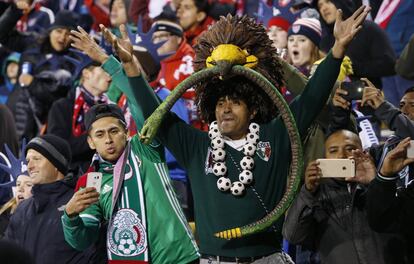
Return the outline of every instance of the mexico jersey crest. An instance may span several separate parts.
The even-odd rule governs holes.
[[[265,161],[269,161],[271,154],[271,146],[269,142],[264,142],[260,141],[257,145],[257,148],[256,153],[259,157],[260,158]]]
[[[140,220],[137,213],[130,209],[120,209],[116,214],[113,219],[113,223],[108,231],[108,247],[111,252],[116,255],[120,256],[129,257],[136,256],[142,253],[146,250],[147,246],[147,239],[145,229]]]

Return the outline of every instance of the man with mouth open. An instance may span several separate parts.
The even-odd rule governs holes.
[[[65,205],[73,195],[73,183],[71,186],[68,170],[71,159],[71,151],[67,142],[59,137],[52,135],[45,135],[33,138],[27,145],[26,150],[27,169],[33,185],[32,191],[33,196],[21,202],[12,216],[4,237],[17,243],[29,252],[34,258],[36,263],[52,264],[57,262],[62,263],[90,263],[89,255],[95,250],[92,247],[84,252],[77,251],[72,248],[65,242],[60,221]]]

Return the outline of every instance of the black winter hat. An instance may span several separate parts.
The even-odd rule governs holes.
[[[65,175],[68,171],[71,160],[71,155],[72,157],[70,146],[65,140],[57,136],[51,134],[48,134],[33,138],[26,147],[26,154],[29,149],[33,149],[40,153],[50,161],[61,173]]]
[[[93,123],[99,119],[103,118],[104,117],[114,117],[120,120],[125,124],[126,124],[125,118],[123,113],[121,109],[118,105],[114,104],[97,104],[99,105],[95,105],[87,111],[84,122],[86,131],[87,130],[88,132],[90,128]]]
[[[62,10],[57,13],[55,19],[54,23],[50,25],[49,29],[49,32],[54,29],[59,28],[66,28],[71,30],[76,28],[79,22],[79,18],[78,14],[75,13],[67,10]]]

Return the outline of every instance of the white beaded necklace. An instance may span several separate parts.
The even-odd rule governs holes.
[[[229,189],[233,196],[239,196],[243,194],[245,190],[245,185],[250,185],[253,181],[253,175],[252,170],[254,166],[254,162],[253,157],[256,151],[256,146],[259,140],[259,134],[260,128],[258,124],[252,122],[249,126],[249,132],[246,136],[246,142],[243,149],[244,156],[240,162],[240,164],[242,171],[239,175],[239,181],[232,182],[227,176],[227,167],[224,161],[226,156],[226,152],[224,148],[225,144],[225,141],[218,127],[217,121],[210,123],[208,136],[211,140],[212,156],[214,165],[213,166],[213,173],[219,178],[217,181],[217,186],[220,191],[227,192]]]

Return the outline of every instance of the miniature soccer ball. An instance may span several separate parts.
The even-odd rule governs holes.
[[[225,164],[221,162],[218,162],[213,165],[213,173],[217,176],[224,176],[227,172],[227,168]]]
[[[256,123],[251,123],[249,126],[249,132],[252,133],[259,134],[259,125]]]
[[[217,181],[217,186],[219,190],[224,192],[229,190],[231,187],[231,182],[229,178],[224,177],[220,177]]]
[[[243,194],[245,189],[245,187],[241,182],[237,181],[235,183],[234,181],[230,189],[231,193],[235,196],[239,196]]]
[[[210,129],[208,134],[210,139],[214,139],[215,137],[219,137],[220,133],[219,129],[218,128],[217,126],[216,128],[214,128]]]
[[[217,137],[213,138],[211,142],[211,146],[213,149],[224,148],[224,140],[220,137]]]
[[[255,133],[251,133],[251,132],[247,134],[246,137],[247,142],[253,144],[257,144],[257,143],[259,140],[259,135]]]
[[[246,170],[242,171],[239,175],[239,178],[240,182],[246,185],[248,185],[252,183],[253,179],[253,174],[252,172],[248,170]]]
[[[224,150],[225,149],[218,148],[220,149],[213,150],[212,153],[212,158],[216,161],[223,161],[225,159],[226,153]]]
[[[252,157],[246,156],[240,161],[240,166],[241,166],[243,170],[251,170],[254,166],[254,161]]]
[[[256,146],[254,144],[248,143],[243,147],[243,151],[244,155],[249,156],[253,156],[256,150]]]

